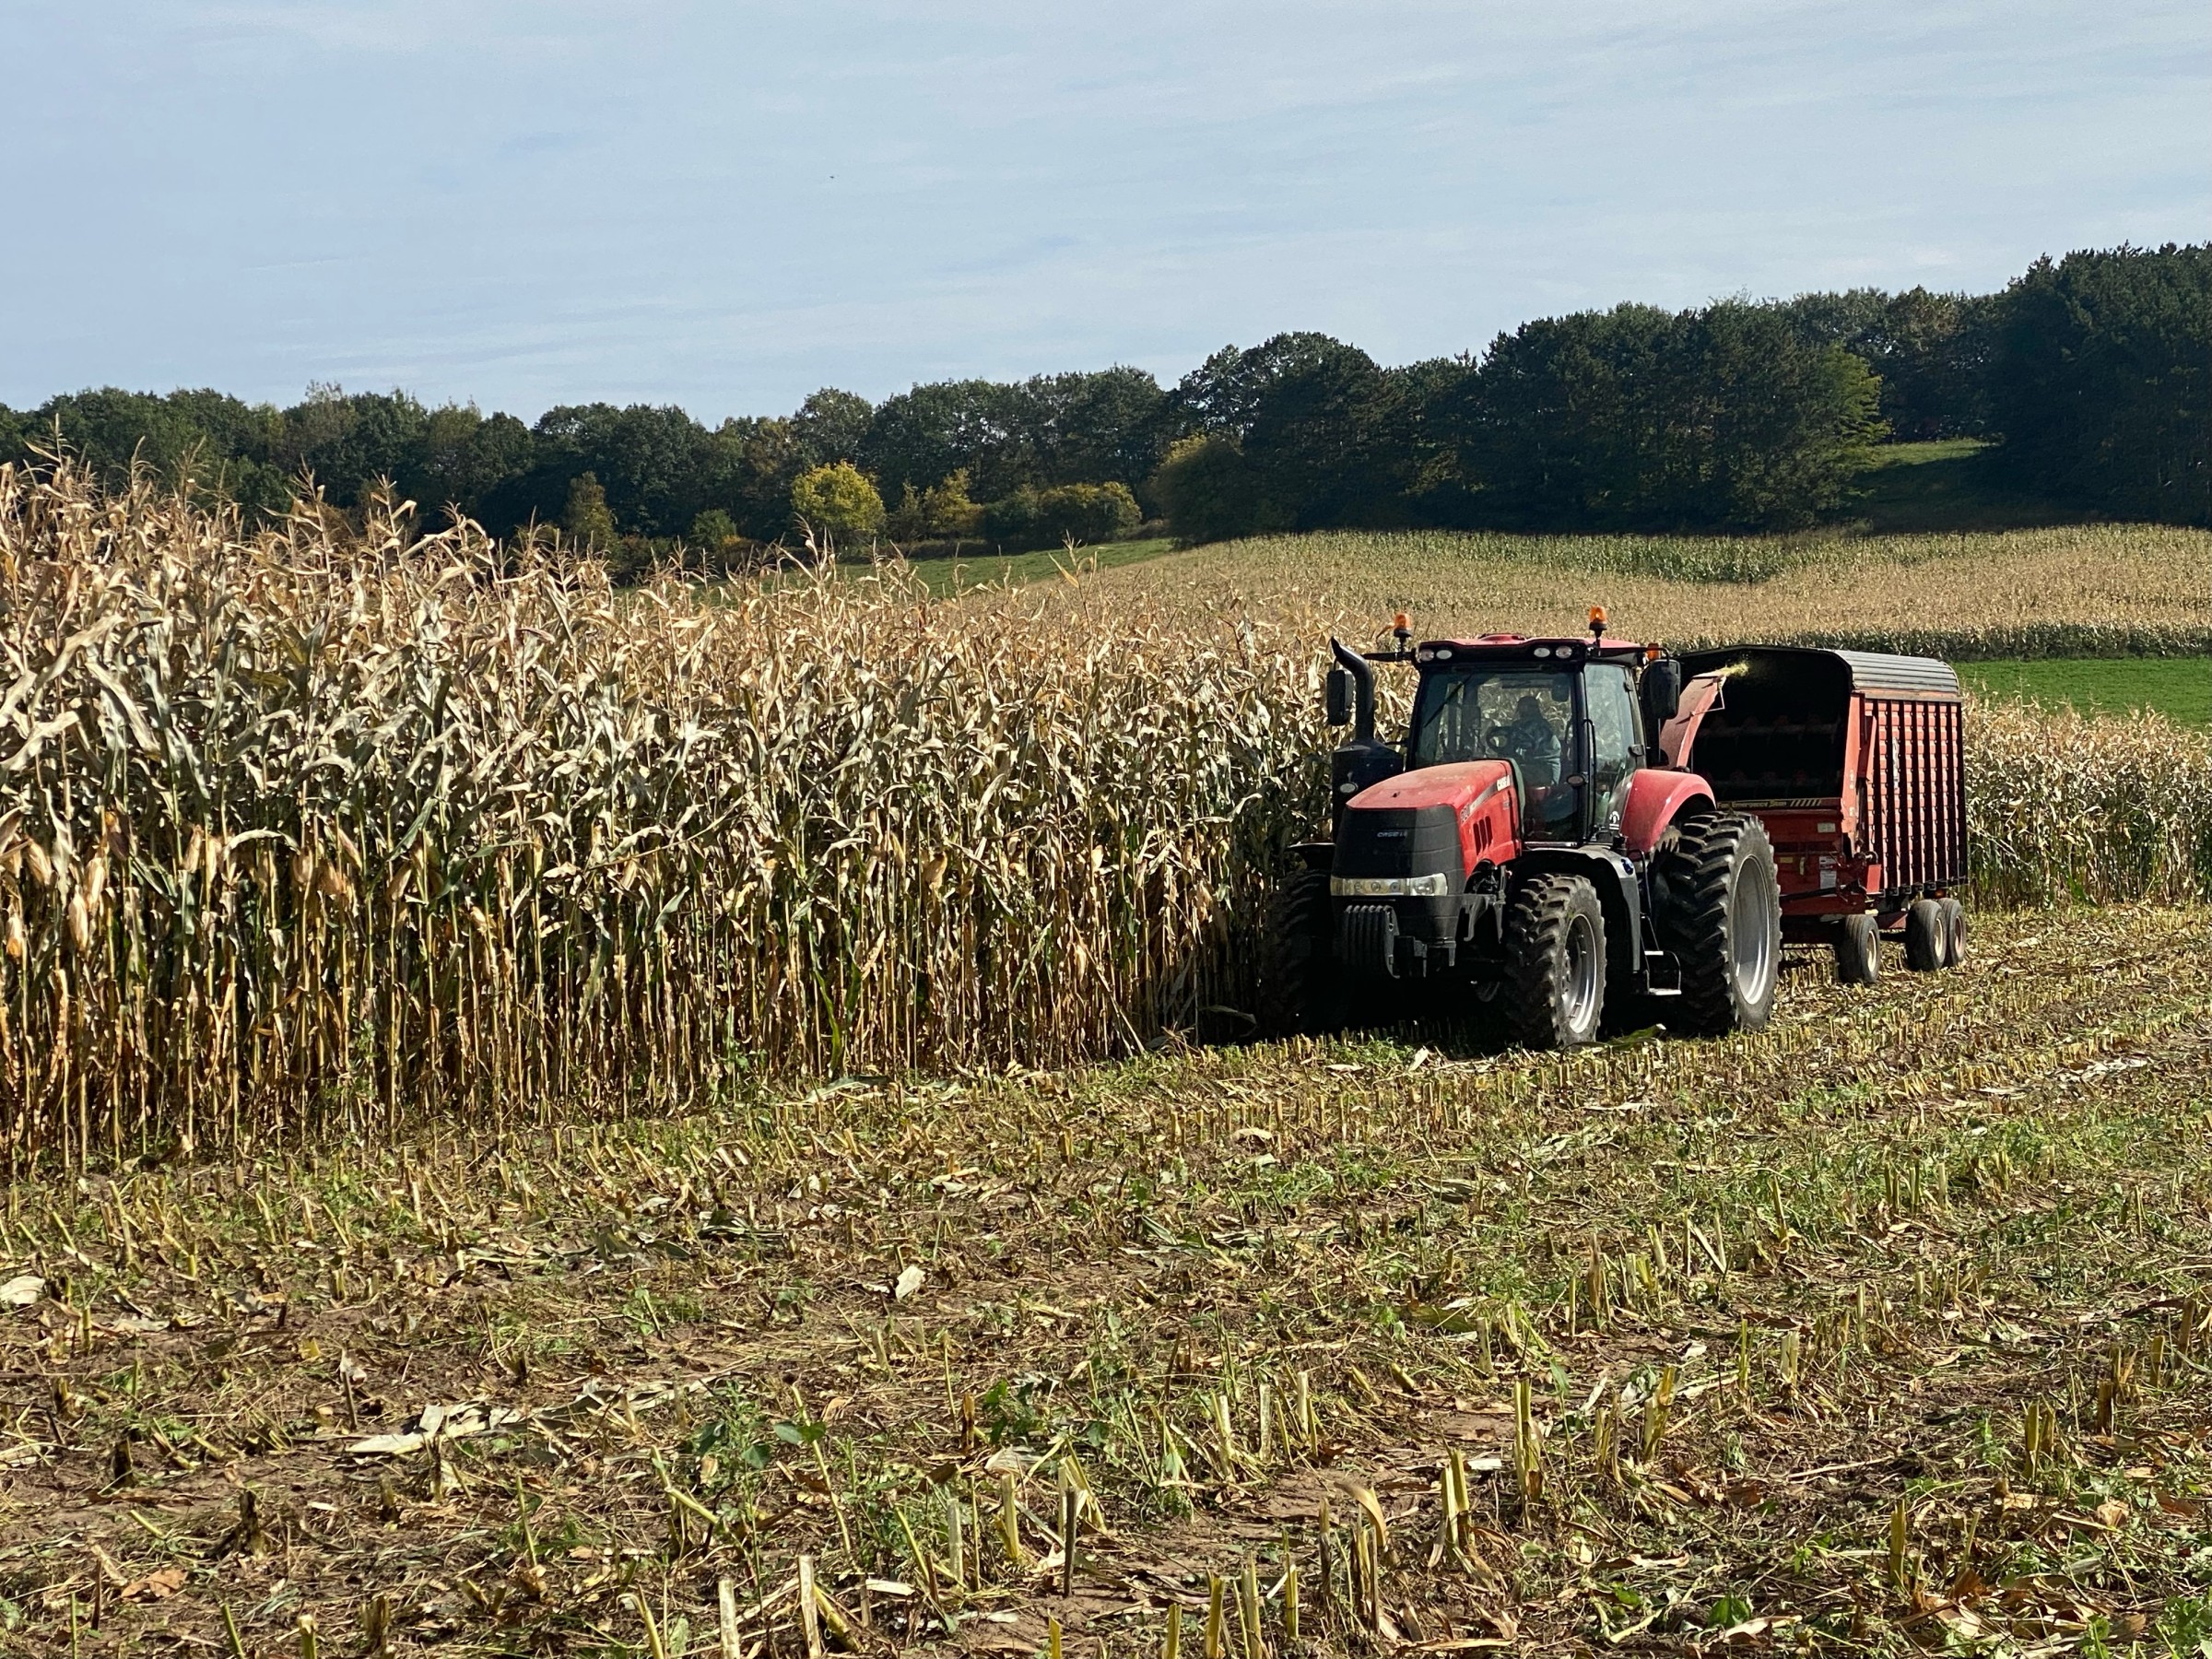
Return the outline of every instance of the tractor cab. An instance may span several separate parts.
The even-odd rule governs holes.
[[[1507,762],[1520,812],[1517,839],[1526,844],[1618,844],[1623,834],[1631,779],[1640,768],[1660,764],[1658,731],[1675,714],[1682,686],[1679,665],[1653,647],[1606,639],[1603,610],[1594,610],[1589,638],[1532,638],[1504,633],[1411,644],[1407,629],[1395,650],[1359,656],[1336,644],[1337,665],[1331,672],[1329,714],[1332,724],[1358,724],[1355,737],[1336,751],[1332,782],[1337,822],[1349,801],[1374,783],[1406,771],[1488,760]],[[1374,738],[1372,662],[1411,663],[1418,677],[1403,750]]]

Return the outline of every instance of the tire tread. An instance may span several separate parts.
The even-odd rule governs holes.
[[[1267,1037],[1316,1033],[1332,1028],[1335,985],[1331,935],[1334,914],[1328,872],[1308,868],[1294,871],[1279,888],[1272,906],[1261,944],[1256,1000],[1259,1031]]]
[[[1730,956],[1731,876],[1742,849],[1754,840],[1764,853],[1767,879],[1773,880],[1774,861],[1763,828],[1754,817],[1717,812],[1681,826],[1660,886],[1659,932],[1681,964],[1680,1022],[1691,1034],[1720,1037],[1739,1029],[1739,1015],[1732,978]]]
[[[1518,1040],[1531,1047],[1552,1050],[1568,1046],[1576,1037],[1563,1029],[1560,1015],[1565,938],[1571,908],[1579,889],[1589,887],[1583,878],[1564,874],[1540,874],[1524,880],[1512,897],[1505,919],[1504,938],[1507,970],[1500,997],[1508,1024]]]

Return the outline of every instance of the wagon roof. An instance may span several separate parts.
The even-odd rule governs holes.
[[[1819,648],[1747,644],[1684,654],[1683,661],[1688,675],[1710,672],[1745,656],[1824,658],[1843,664],[1854,690],[1958,700],[1961,696],[1959,681],[1951,665],[1936,658]]]

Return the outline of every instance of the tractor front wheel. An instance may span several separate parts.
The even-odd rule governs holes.
[[[1782,954],[1780,894],[1774,858],[1764,827],[1757,818],[1736,814],[1715,814],[1692,820],[1671,833],[1656,864],[1657,928],[1663,945],[1676,956],[1681,968],[1680,1024],[1691,1034],[1712,1036],[1763,1029],[1775,1004]]]
[[[1530,1047],[1565,1050],[1590,1042],[1597,1034],[1605,1001],[1606,953],[1603,913],[1594,887],[1586,878],[1560,874],[1536,875],[1522,883],[1512,898],[1504,922],[1505,977],[1500,1001],[1516,1037]]]
[[[1342,1024],[1341,999],[1334,946],[1334,913],[1328,872],[1300,868],[1287,879],[1274,898],[1262,942],[1257,978],[1257,1022],[1261,1035],[1277,1037],[1325,1032]]]

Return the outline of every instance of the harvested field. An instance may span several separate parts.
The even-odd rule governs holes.
[[[0,1646],[14,1653],[801,1653],[935,1645],[1024,1653],[1484,1652],[2194,1652],[2212,1630],[2212,980],[2203,910],[2119,909],[1981,919],[1965,968],[1841,991],[1818,958],[1794,962],[1772,1029],[1724,1043],[1627,1041],[1562,1062],[1462,1039],[1158,1054],[1112,1068],[751,1092],[708,1114],[379,1142],[264,1145],[253,1159],[12,1183],[0,1322]]]

